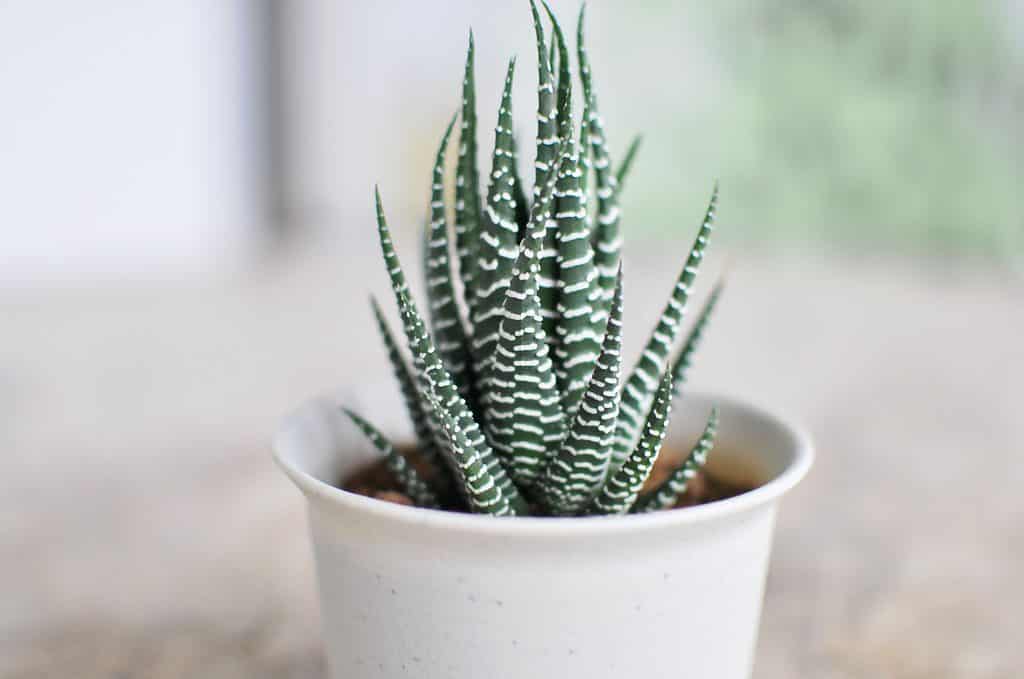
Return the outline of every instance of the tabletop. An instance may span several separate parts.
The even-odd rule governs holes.
[[[217,282],[0,292],[5,327],[0,336],[0,463],[0,561],[5,593],[0,598],[0,677],[318,679],[324,676],[311,559],[301,495],[272,467],[268,443],[277,418],[308,396],[345,384],[360,398],[360,385],[391,379],[363,302],[366,291],[387,292],[377,259],[305,251],[267,262],[250,275]],[[1019,616],[1024,566],[1024,426],[1019,392],[1024,381],[1024,282],[1004,270],[931,261],[857,259],[791,254],[784,257],[753,256],[734,261],[726,293],[692,374],[695,385],[744,396],[797,416],[815,436],[817,467],[782,505],[757,656],[756,679],[953,679],[1007,679],[1024,675]],[[678,265],[652,247],[627,252],[627,349],[637,347],[656,310]]]

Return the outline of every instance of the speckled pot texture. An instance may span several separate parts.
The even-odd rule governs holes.
[[[749,679],[778,502],[806,473],[813,457],[808,438],[785,419],[734,399],[687,394],[673,415],[670,441],[684,449],[697,439],[712,403],[720,405],[721,424],[716,447],[709,460],[709,471],[718,478],[760,484],[755,490],[718,502],[652,514],[586,518],[495,518],[420,509],[388,503],[336,489],[333,484],[375,457],[332,398],[315,399],[285,419],[275,439],[275,458],[306,497],[318,577],[327,658],[333,679],[395,678],[436,679],[624,679]]]

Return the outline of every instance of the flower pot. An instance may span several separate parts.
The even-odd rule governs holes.
[[[669,442],[686,449],[697,438],[713,401],[720,406],[721,426],[708,471],[723,480],[759,482],[758,488],[729,499],[689,508],[638,515],[585,518],[497,518],[419,509],[384,502],[336,489],[335,483],[375,456],[332,398],[317,399],[286,418],[275,439],[276,461],[307,497],[317,570],[327,655],[333,679],[389,678],[452,679],[646,678],[747,679],[750,675],[778,500],[804,476],[813,460],[809,439],[787,421],[739,401],[687,393],[675,410]]]

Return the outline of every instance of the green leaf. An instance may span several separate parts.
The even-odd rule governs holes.
[[[520,498],[518,492],[504,474],[501,465],[488,464],[485,444],[473,444],[478,433],[472,429],[472,421],[456,415],[443,405],[437,383],[429,382],[425,395],[431,410],[437,417],[440,428],[449,442],[449,451],[451,462],[459,477],[462,489],[471,509],[479,514],[492,514],[496,516],[512,516],[526,509],[526,505]]]
[[[534,0],[530,0],[535,32],[538,64],[538,83],[537,134],[535,166],[535,178],[533,190],[534,202],[539,198],[543,188],[547,183],[548,175],[555,172],[560,141],[557,127],[554,85],[546,48],[544,33],[540,17]]]
[[[444,364],[455,381],[462,396],[470,403],[474,402],[473,387],[473,376],[470,364],[470,347],[466,329],[456,299],[444,196],[444,160],[450,135],[454,122],[454,117],[447,127],[437,153],[433,169],[430,206],[431,214],[426,263],[427,292],[432,329]]]
[[[602,312],[607,313],[614,291],[622,242],[620,231],[620,215],[616,174],[612,170],[604,129],[604,124],[599,112],[597,97],[593,87],[591,69],[585,45],[584,34],[585,4],[580,11],[577,29],[577,46],[579,67],[585,105],[584,114],[586,119],[590,146],[596,176],[597,224],[592,235],[595,252],[595,262],[599,275],[599,284],[602,291]]]
[[[718,196],[718,187],[716,183],[705,215],[686,262],[679,275],[670,297],[636,365],[624,385],[613,450],[612,469],[621,463],[632,448],[640,423],[640,416],[658,385],[658,377],[664,369],[667,358],[679,334],[694,280],[697,274],[712,228]]]
[[[674,361],[672,369],[673,377],[673,399],[677,396],[679,391],[686,380],[687,373],[692,364],[693,356],[699,346],[707,325],[724,288],[724,282],[720,281],[715,286],[705,302],[679,353]]]
[[[554,373],[542,324],[538,286],[540,267],[538,258],[546,221],[553,205],[554,177],[551,177],[540,198],[534,205],[529,232],[521,245],[502,307],[502,319],[491,380],[492,394],[488,417],[492,441],[496,450],[505,455],[508,469],[516,482],[528,487],[534,482],[547,462],[550,451],[554,451],[565,436],[565,427]]]
[[[474,334],[472,347],[478,390],[481,395],[481,405],[486,407],[490,394],[489,384],[502,314],[501,308],[518,253],[518,226],[515,220],[516,207],[514,195],[515,170],[513,153],[514,143],[512,132],[512,93],[515,59],[509,62],[498,118],[484,225],[478,244],[478,276],[477,291],[478,305],[473,320]]]
[[[629,146],[616,174],[616,181],[620,196],[626,179],[632,167],[636,155],[642,141],[642,135],[639,134],[634,137]]]
[[[526,190],[518,170],[518,146],[515,136],[513,136],[513,160],[512,165],[514,169],[514,183],[513,194],[516,204],[516,221],[519,228],[518,233],[517,243],[522,241],[525,237],[529,221],[531,206],[526,194]]]
[[[434,437],[434,433],[427,414],[424,410],[412,371],[401,353],[392,333],[376,300],[371,297],[371,303],[380,334],[384,342],[393,371],[396,378],[417,439],[420,455],[425,459],[432,462],[436,461],[439,453]]]
[[[430,508],[440,508],[440,503],[438,496],[410,462],[394,448],[392,444],[375,428],[364,419],[349,409],[343,409],[348,416],[378,450],[384,454],[386,466],[392,474],[403,492],[416,506]]]
[[[596,488],[605,477],[610,458],[610,447],[618,409],[618,397],[621,357],[622,329],[622,290],[620,275],[601,350],[578,411],[569,429],[568,435],[558,454],[552,458],[546,468],[542,484],[542,497],[551,513],[563,515],[574,514],[592,497]]]
[[[466,305],[472,319],[476,306],[476,254],[481,208],[479,189],[480,184],[477,155],[477,125],[474,71],[474,59],[475,51],[473,35],[470,31],[463,83],[461,114],[460,142],[456,176],[455,234],[459,269],[463,284]]]
[[[554,44],[558,47],[560,69],[557,94],[558,110],[558,134],[564,145],[558,167],[558,179],[555,190],[555,225],[546,232],[545,251],[556,250],[554,261],[549,257],[541,259],[542,305],[554,322],[547,322],[544,327],[553,350],[555,369],[564,411],[569,419],[574,417],[601,348],[601,340],[606,324],[606,317],[594,318],[595,304],[599,304],[601,296],[587,222],[586,201],[582,187],[583,173],[580,156],[588,153],[585,149],[578,153],[574,144],[571,99],[571,75],[569,54],[562,28],[548,3],[544,1],[543,5],[552,23]],[[542,283],[549,280],[555,282],[545,290]]]
[[[585,214],[584,219],[592,247],[594,243],[594,205],[591,193],[591,176],[593,172],[593,165],[591,159],[590,128],[588,122],[590,115],[589,103],[584,95],[583,110],[580,125],[579,145],[580,147],[579,154],[581,174],[580,186]]]
[[[572,118],[571,95],[572,78],[567,44],[561,26],[546,0],[542,0],[542,4],[552,24],[553,37],[551,55],[555,54],[555,47],[557,47],[558,63],[559,70],[557,84],[557,126],[559,137],[563,140],[570,138],[572,134]],[[549,67],[554,69],[555,59],[551,56],[549,60]]]
[[[671,407],[672,375],[667,372],[661,381],[653,402],[646,418],[643,434],[637,446],[624,462],[610,477],[591,504],[591,513],[604,514],[624,514],[631,508],[651,471],[664,439]]]
[[[713,407],[705,427],[699,439],[685,460],[681,463],[656,487],[638,499],[631,511],[635,513],[641,513],[672,508],[676,505],[686,489],[690,481],[704,465],[708,455],[713,447],[719,420],[718,407]]]
[[[601,317],[595,318],[595,308],[600,305],[601,293],[585,218],[585,207],[581,185],[582,171],[577,154],[573,153],[561,162],[555,192],[555,218],[557,226],[557,296],[555,319],[554,363],[559,389],[562,393],[562,406],[568,418],[574,417],[594,367],[594,362],[601,350],[601,342],[607,321]]]
[[[467,476],[466,464],[479,459],[505,499],[509,502],[515,511],[525,510],[525,503],[502,466],[498,457],[486,442],[464,399],[460,396],[452,378],[446,370],[414,302],[408,293],[403,272],[392,242],[385,218],[379,191],[376,195],[379,240],[402,320],[405,333],[418,375],[421,395],[428,398],[431,407],[426,409],[434,419],[436,428],[445,432],[449,441],[449,463],[463,474],[463,481],[476,482],[476,477]],[[474,454],[453,448],[455,433],[471,446]],[[453,419],[456,427],[445,427],[445,418]],[[468,486],[463,489],[469,494],[476,491]]]
[[[537,44],[538,76],[537,147],[535,165],[534,203],[538,200],[541,192],[550,177],[556,177],[562,154],[569,152],[561,146],[568,138],[560,135],[559,124],[555,108],[554,81],[549,62],[542,24],[535,2],[531,0],[531,4]],[[538,255],[540,264],[539,295],[545,336],[551,349],[556,341],[555,333],[557,294],[557,224],[552,216],[548,218],[543,236],[543,244]]]

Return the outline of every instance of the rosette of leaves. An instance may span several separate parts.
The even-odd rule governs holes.
[[[455,187],[454,225],[449,223],[445,194],[445,158],[456,120],[448,124],[436,153],[430,197],[430,222],[423,242],[428,302],[425,316],[412,296],[391,238],[378,190],[376,199],[379,240],[400,318],[407,354],[374,301],[374,315],[416,433],[416,449],[409,460],[366,419],[346,411],[382,455],[402,490],[416,505],[496,515],[580,516],[645,512],[674,506],[712,448],[719,417],[714,409],[690,454],[668,470],[660,484],[644,489],[662,446],[671,409],[721,289],[716,287],[685,338],[681,325],[711,232],[717,200],[717,185],[662,313],[634,367],[622,373],[623,302],[619,194],[637,147],[635,140],[617,169],[611,159],[584,42],[584,11],[578,18],[576,60],[582,95],[582,121],[577,131],[573,116],[573,72],[566,36],[547,4],[543,6],[551,25],[550,47],[539,10],[531,1],[538,63],[537,135],[532,192],[518,173],[518,149],[513,132],[512,99],[516,60],[509,61],[484,188],[477,163],[477,126],[473,40],[471,34],[463,81]]]

